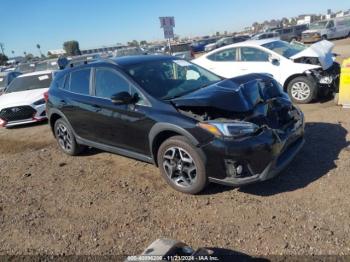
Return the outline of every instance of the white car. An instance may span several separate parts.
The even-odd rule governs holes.
[[[320,94],[327,94],[337,91],[340,71],[340,67],[338,63],[334,62],[334,58],[331,51],[334,45],[327,41],[321,41],[309,47],[297,42],[293,43],[288,43],[280,40],[272,39],[247,41],[223,47],[208,53],[192,61],[224,78],[230,78],[250,73],[267,73],[273,76],[283,87],[288,93],[292,100],[297,103],[308,103],[315,99]]]
[[[14,79],[6,89],[4,94],[0,98],[0,126],[4,127],[8,127],[36,122],[46,120],[46,106],[44,94],[47,92],[53,77],[53,71],[36,71],[38,72],[29,73],[21,75]]]

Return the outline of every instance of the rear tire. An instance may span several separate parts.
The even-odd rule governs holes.
[[[327,35],[323,35],[321,38],[323,39],[321,40],[328,40],[328,39]]]
[[[291,99],[294,103],[298,103],[303,104],[309,103],[314,100],[317,96],[317,88],[314,83],[307,78],[303,76],[302,76],[294,78],[290,81],[287,87],[288,94]]]
[[[208,180],[205,168],[205,162],[203,154],[194,146],[191,143],[188,139],[182,136],[174,136],[164,141],[159,148],[157,156],[158,164],[161,174],[168,184],[173,188],[178,191],[189,194],[196,194],[202,191],[206,187]]]
[[[84,146],[78,144],[76,141],[73,131],[70,126],[66,121],[62,119],[58,119],[55,123],[54,126],[54,130],[56,139],[60,149],[65,153],[69,155],[73,156],[77,155],[82,152],[85,148]]]

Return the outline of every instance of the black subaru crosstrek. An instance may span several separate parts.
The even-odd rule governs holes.
[[[238,186],[271,178],[281,171],[293,158],[301,148],[304,142],[304,120],[303,113],[293,105],[278,83],[267,74],[251,74],[230,79],[223,79],[204,69],[187,61],[175,57],[151,55],[123,57],[110,60],[104,60],[66,69],[58,73],[52,83],[47,96],[47,104],[48,116],[52,130],[61,150],[70,155],[77,155],[87,146],[96,148],[155,164],[166,181],[178,191],[193,194],[200,192],[210,182]]]

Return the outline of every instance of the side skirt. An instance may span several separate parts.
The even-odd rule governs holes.
[[[155,164],[153,158],[143,154],[138,153],[125,149],[112,146],[99,143],[95,142],[76,136],[77,143],[99,149],[105,151],[124,156],[135,159],[152,164]]]

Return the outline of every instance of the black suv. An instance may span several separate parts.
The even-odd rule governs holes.
[[[47,99],[48,116],[52,130],[62,151],[71,155],[79,154],[86,146],[93,147],[152,163],[158,166],[163,177],[172,187],[182,192],[194,194],[200,192],[209,181],[236,186],[268,179],[274,176],[291,161],[303,144],[304,121],[302,112],[292,104],[277,82],[268,75],[260,74],[252,74],[225,80],[198,66],[175,57],[151,55],[124,57],[96,62],[66,69],[58,73],[51,85]]]

